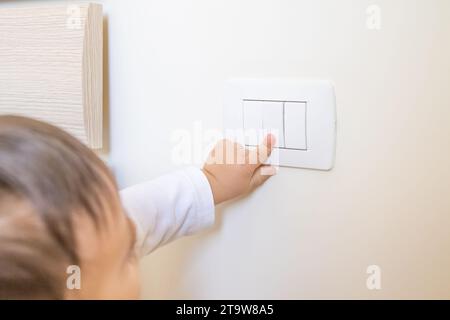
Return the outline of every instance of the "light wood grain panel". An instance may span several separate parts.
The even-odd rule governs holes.
[[[0,9],[0,114],[13,114],[27,116],[52,123],[71,133],[92,148],[102,148],[102,6],[97,4],[80,4],[67,6],[25,7]]]

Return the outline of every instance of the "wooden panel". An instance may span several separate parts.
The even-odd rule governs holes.
[[[80,4],[67,6],[25,7],[0,9],[0,114],[10,114],[23,115],[49,122],[58,126],[72,134],[92,148],[102,148],[102,6],[97,4]]]

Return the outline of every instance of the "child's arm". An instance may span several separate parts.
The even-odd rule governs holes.
[[[134,186],[121,191],[122,202],[126,211],[135,223],[137,231],[138,241],[137,245],[141,255],[147,254],[159,247],[181,236],[192,234],[210,226],[214,223],[214,209],[213,196],[207,179],[200,169],[194,168],[190,168],[163,176],[151,181]]]
[[[137,245],[141,255],[148,254],[156,248],[182,236],[192,234],[211,226],[214,222],[214,205],[242,195],[260,185],[274,173],[273,168],[261,165],[269,156],[273,143],[273,138],[269,138],[256,152],[260,154],[258,163],[252,164],[242,164],[224,163],[223,159],[212,159],[218,154],[217,150],[234,149],[237,153],[237,157],[251,158],[252,153],[237,144],[227,141],[223,141],[218,144],[211,154],[210,159],[202,170],[195,168],[190,168],[166,175],[154,180],[134,186],[121,191],[122,202],[126,211],[134,221],[137,229],[138,239]],[[266,174],[260,174],[263,168],[267,170]]]

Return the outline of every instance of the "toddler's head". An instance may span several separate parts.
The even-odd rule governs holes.
[[[123,211],[114,179],[106,166],[94,153],[70,135],[51,125],[22,117],[0,116],[0,299],[16,299],[113,298],[138,298],[138,264],[134,248],[135,238],[135,227]],[[72,273],[79,266],[81,289],[70,287]]]

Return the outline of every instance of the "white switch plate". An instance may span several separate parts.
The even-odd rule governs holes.
[[[281,166],[325,170],[331,170],[334,164],[336,139],[336,107],[334,87],[330,81],[317,81],[274,79],[234,79],[227,83],[224,106],[224,121],[225,137],[245,144],[245,138],[243,134],[244,121],[243,110],[244,101],[261,101],[291,103],[289,102],[306,103],[306,149],[301,150],[285,148],[276,148],[267,163]]]

